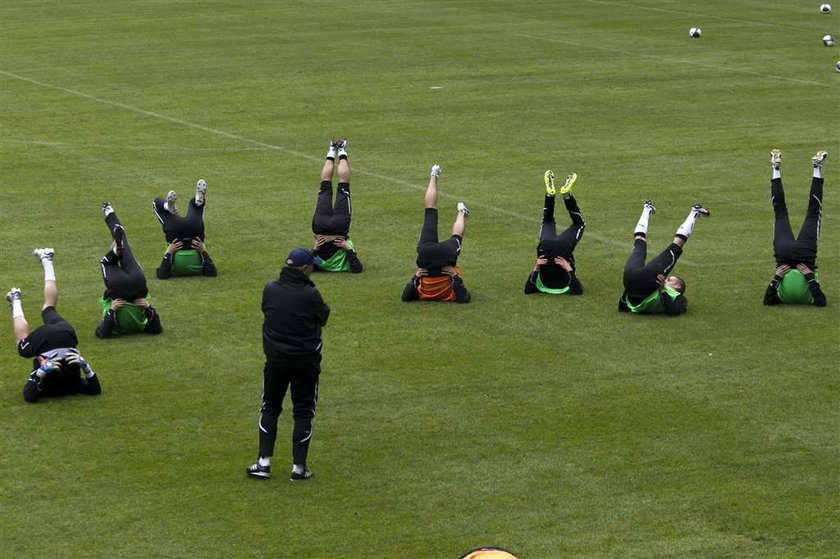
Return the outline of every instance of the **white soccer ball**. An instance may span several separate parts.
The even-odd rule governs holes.
[[[823,44],[828,47],[832,47],[836,44],[835,38],[831,35],[824,35],[822,39]]]
[[[824,14],[826,14],[830,13],[832,8],[831,4],[825,3],[826,4],[821,4],[820,8],[820,12]]]
[[[835,70],[839,73],[840,73],[840,60],[836,62],[835,66]]]
[[[693,27],[689,29],[689,34],[691,38],[697,38],[701,37],[702,31],[699,27]]]

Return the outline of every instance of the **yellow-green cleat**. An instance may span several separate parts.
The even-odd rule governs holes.
[[[552,170],[546,170],[544,176],[545,186],[546,192],[548,196],[555,196],[556,192],[554,181],[554,174]]]
[[[564,184],[560,189],[560,194],[565,196],[571,192],[574,185],[577,179],[577,173],[572,173],[568,175],[566,180]]]

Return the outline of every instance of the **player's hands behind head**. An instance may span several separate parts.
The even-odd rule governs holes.
[[[42,357],[40,357],[40,364],[38,370],[43,374],[49,373],[58,370],[60,366],[56,361]]]
[[[81,369],[85,370],[89,370],[89,365],[86,361],[76,349],[71,349],[65,357],[64,360],[67,363],[71,365],[78,365]]]

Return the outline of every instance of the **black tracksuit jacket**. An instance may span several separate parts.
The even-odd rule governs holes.
[[[322,341],[322,328],[327,322],[330,312],[329,306],[325,303],[315,285],[300,269],[286,266],[282,269],[279,278],[266,284],[263,292],[262,309],[264,315],[263,332],[263,347],[267,358],[306,355],[320,352]]]

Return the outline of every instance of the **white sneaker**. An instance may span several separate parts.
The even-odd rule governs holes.
[[[101,208],[104,215],[106,217],[110,214],[114,212],[113,208],[111,204],[111,203],[106,201],[102,203]]]
[[[178,215],[178,211],[176,205],[177,199],[177,195],[174,190],[170,190],[167,194],[166,201],[166,207],[169,212],[174,215]]]
[[[195,194],[196,205],[200,206],[204,205],[207,186],[204,179],[198,179],[196,186],[196,196]]]
[[[442,171],[441,167],[439,165],[435,164],[431,167],[430,176],[438,177],[441,175]]]
[[[463,211],[464,215],[469,215],[469,211],[466,205],[462,202],[458,202],[456,206],[457,211],[462,213]]]
[[[778,170],[781,166],[782,155],[780,149],[773,149],[771,152],[771,165]]]
[[[709,210],[700,204],[694,204],[691,209],[697,216],[710,217],[711,214]]]
[[[14,300],[21,300],[21,290],[18,288],[11,288],[6,295],[6,299],[10,304]]]
[[[340,159],[341,156],[347,157],[347,145],[348,143],[346,139],[341,139],[339,140],[335,140],[335,146],[337,151],[337,155]]]
[[[651,200],[650,199],[646,199],[643,203],[645,209],[649,209],[650,210],[650,214],[654,214],[656,213],[656,209]]]
[[[41,260],[45,259],[52,260],[54,259],[55,251],[53,248],[38,248],[33,251],[33,253],[37,259]]]
[[[814,167],[822,167],[827,157],[827,151],[818,151],[814,157],[812,157],[812,162]]]

